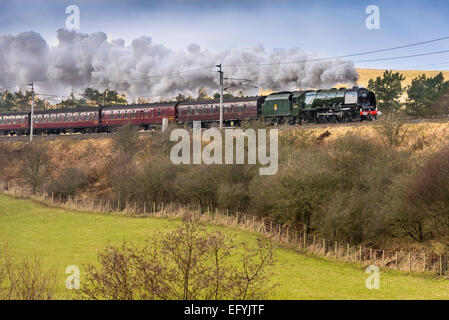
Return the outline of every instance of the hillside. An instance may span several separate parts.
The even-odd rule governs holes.
[[[94,263],[97,250],[104,248],[109,243],[115,245],[125,240],[131,243],[143,243],[148,236],[158,231],[170,230],[177,226],[179,222],[173,219],[147,218],[137,218],[74,212],[60,209],[50,208],[28,200],[19,200],[0,195],[0,245],[7,243],[16,256],[39,255],[46,267],[57,267],[59,298],[75,298],[64,287],[66,275],[65,268],[69,265],[76,265],[80,267],[88,263]],[[442,279],[410,275],[396,272],[381,272],[380,290],[367,290],[364,284],[368,276],[363,268],[352,264],[339,263],[301,255],[291,250],[277,249],[276,254],[275,275],[271,281],[279,285],[270,298],[275,299],[449,299],[449,281]],[[235,237],[236,242],[254,240],[253,234],[229,228],[221,229]]]
[[[439,72],[443,72],[445,79],[449,79],[449,71],[421,70],[392,70],[398,72],[404,75],[405,79],[402,86],[407,86],[411,84],[411,80],[423,74],[426,74],[426,76],[431,77],[436,76]],[[370,79],[374,79],[379,76],[381,76],[386,71],[383,69],[356,69],[360,77],[358,84],[360,86],[366,87]]]
[[[413,79],[423,74],[426,74],[426,76],[431,77],[436,76],[439,72],[443,72],[445,79],[449,79],[449,70],[444,71],[428,70],[392,70],[396,72],[399,72],[404,75],[406,79],[404,80],[403,85],[404,87],[410,85],[412,80]],[[370,79],[374,79],[379,76],[382,76],[386,69],[357,69],[359,76],[359,80],[357,85],[361,87],[367,87]],[[261,95],[266,95],[270,94],[276,91],[271,90],[262,88],[259,93]],[[338,88],[343,87],[350,87],[350,84],[338,84],[334,86]]]

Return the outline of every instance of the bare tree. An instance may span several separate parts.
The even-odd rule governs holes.
[[[109,246],[103,251],[99,253],[99,267],[89,265],[86,269],[86,280],[81,292],[83,298],[92,299],[157,299],[168,300],[239,299],[260,299],[266,297],[271,288],[267,282],[270,274],[267,270],[267,266],[273,265],[273,243],[267,239],[259,239],[256,247],[245,244],[238,248],[227,235],[219,231],[208,231],[193,215],[186,215],[183,220],[182,226],[173,232],[161,233],[148,241],[146,246],[142,248],[134,248],[124,243],[120,248]]]
[[[20,262],[14,263],[7,246],[0,250],[0,300],[49,300],[55,297],[56,289],[56,269],[44,270],[39,257],[25,258]]]
[[[33,188],[33,192],[36,193],[38,187],[44,182],[47,177],[49,170],[48,163],[50,159],[48,150],[48,146],[43,142],[35,142],[25,146],[24,156],[21,169],[22,175],[25,179]]]

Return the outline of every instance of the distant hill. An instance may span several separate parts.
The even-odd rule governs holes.
[[[392,70],[395,72],[399,72],[405,76],[405,79],[403,83],[403,87],[410,85],[413,79],[423,74],[432,77],[436,75],[440,72],[442,72],[446,80],[449,80],[449,70],[442,71],[432,70]],[[379,76],[382,76],[386,69],[356,69],[359,75],[359,79],[358,84],[359,87],[367,87],[370,79],[374,79]],[[276,92],[267,88],[262,88],[259,93],[261,95],[267,95]],[[348,84],[338,84],[333,87],[339,88],[342,87],[352,87]]]
[[[449,71],[439,71],[431,70],[433,71],[425,70],[392,70],[395,72],[399,72],[404,75],[406,79],[404,80],[403,85],[404,86],[410,85],[412,80],[413,79],[423,74],[429,77],[430,76],[432,77],[436,75],[440,72],[442,72],[446,80],[449,80]],[[370,79],[374,79],[379,76],[382,76],[386,69],[357,69],[359,76],[359,80],[358,85],[362,87],[366,87]]]

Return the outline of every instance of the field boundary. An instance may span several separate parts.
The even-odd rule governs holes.
[[[136,202],[107,200],[52,193],[34,188],[30,185],[13,183],[0,182],[0,192],[6,195],[24,199],[33,199],[59,208],[108,214],[118,214],[136,217],[181,218],[186,212],[198,216],[199,220],[210,224],[236,227],[240,229],[269,237],[279,244],[291,248],[300,253],[305,253],[337,260],[337,261],[357,263],[365,266],[372,265],[387,269],[414,272],[425,272],[443,276],[448,272],[448,257],[446,253],[385,250],[353,245],[329,240],[275,223],[265,218],[235,212],[212,210],[210,208],[194,207],[177,203],[151,202]]]

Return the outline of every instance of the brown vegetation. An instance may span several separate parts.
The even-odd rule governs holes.
[[[116,133],[125,136],[111,139],[47,142],[39,150],[48,152],[48,161],[38,161],[40,173],[46,172],[46,176],[39,176],[37,187],[58,193],[124,201],[135,201],[151,203],[174,202],[195,207],[246,212],[333,240],[382,247],[399,247],[411,245],[427,246],[446,243],[449,224],[446,220],[446,190],[449,186],[444,171],[444,151],[449,141],[449,126],[444,123],[405,124],[398,120],[386,120],[360,127],[338,126],[307,128],[303,127],[280,131],[279,144],[279,172],[273,176],[259,176],[257,166],[245,165],[173,165],[169,159],[171,143],[166,133],[156,133],[136,139],[132,132]],[[7,181],[28,182],[31,178],[21,169],[28,161],[25,156],[29,147],[19,143],[2,143],[0,156],[3,164],[0,168],[2,177]],[[134,151],[128,152],[118,145],[132,141]]]

